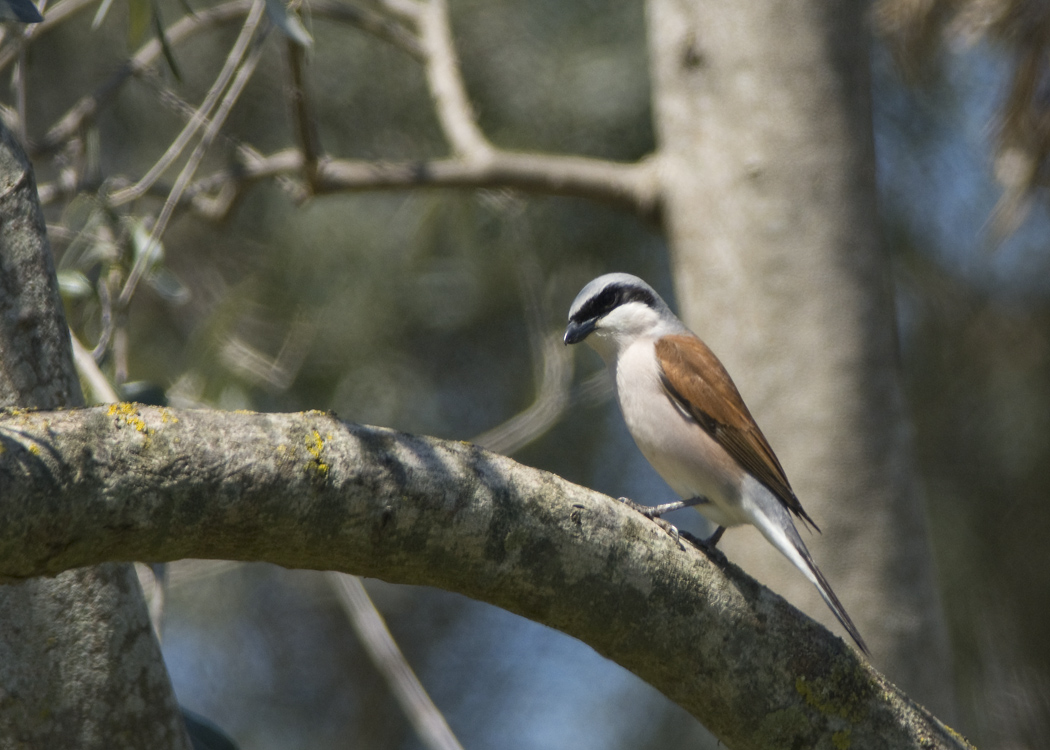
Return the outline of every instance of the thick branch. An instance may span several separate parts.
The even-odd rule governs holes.
[[[14,412],[0,419],[0,577],[25,578],[109,560],[171,560],[186,557],[267,561],[290,567],[339,570],[404,583],[433,585],[483,600],[569,633],[647,680],[702,721],[731,748],[963,748],[965,743],[906,697],[836,637],[720,558],[713,559],[692,548],[682,549],[654,524],[607,497],[466,444],[347,424],[320,413],[292,415],[178,411],[120,404],[66,412]]]

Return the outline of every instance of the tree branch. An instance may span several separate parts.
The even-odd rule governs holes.
[[[493,149],[478,126],[461,74],[450,27],[447,0],[427,0],[416,17],[417,25],[425,54],[425,72],[438,119],[445,134],[455,153],[462,158],[469,160],[485,160],[491,156]]]
[[[496,151],[485,162],[473,162],[456,158],[400,162],[374,162],[358,160],[322,159],[318,164],[315,194],[425,188],[509,188],[535,194],[582,197],[629,210],[643,220],[659,222],[660,199],[656,159],[648,158],[635,163],[621,163],[583,157]],[[303,152],[292,147],[269,155],[243,160],[240,165],[214,173],[192,184],[185,195],[197,211],[212,219],[222,219],[236,195],[249,184],[276,176],[300,173],[304,166]],[[304,191],[298,198],[305,200],[310,196]],[[222,196],[221,201],[210,197],[214,193]]]
[[[335,572],[328,572],[328,579],[362,646],[405,714],[421,743],[429,750],[463,750],[444,717],[434,704],[408,663],[359,577]]]
[[[468,444],[343,423],[326,414],[264,414],[185,411],[116,404],[64,412],[8,412],[0,420],[0,577],[23,579],[108,560],[171,560],[187,557],[267,561],[288,567],[336,570],[398,582],[437,586],[483,600],[569,633],[639,675],[691,712],[731,748],[965,748],[966,743],[893,686],[843,642],[718,556],[685,549],[640,515],[597,493]]]
[[[159,39],[153,38],[143,46],[95,92],[83,97],[51,127],[41,141],[31,148],[32,155],[37,158],[61,148],[64,143],[94,118],[103,107],[113,100],[125,82],[133,76],[139,75],[155,62],[163,51]],[[169,44],[175,46],[193,34],[246,16],[252,7],[252,0],[232,0],[226,3],[200,11],[194,15],[188,15],[165,29],[165,34]],[[0,54],[0,71],[3,67],[4,59]]]

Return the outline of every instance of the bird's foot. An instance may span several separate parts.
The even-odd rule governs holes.
[[[659,517],[674,511],[680,511],[681,508],[704,504],[710,501],[704,497],[696,497],[685,500],[680,500],[659,505],[640,505],[632,500],[625,498],[619,498],[619,502],[623,503],[636,512],[641,514],[660,527],[664,529],[678,547],[683,550],[687,546],[681,543],[681,534],[677,526]],[[691,542],[695,538],[691,535],[687,535]]]
[[[650,519],[668,534],[672,538],[679,548],[680,550],[684,551],[685,547],[681,540],[681,533],[677,527],[661,518],[656,517]]]

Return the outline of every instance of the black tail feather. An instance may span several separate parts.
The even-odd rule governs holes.
[[[798,549],[819,583],[817,589],[830,609],[864,654],[870,656],[870,652],[858,630],[821,571],[817,566],[805,545],[800,542]]]

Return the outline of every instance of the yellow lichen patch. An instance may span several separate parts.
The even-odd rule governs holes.
[[[40,455],[40,449],[38,445],[34,443],[30,445],[28,449],[31,454],[36,455]]]
[[[941,725],[949,734],[953,738],[961,745],[967,748],[975,749],[975,746],[965,737],[951,727],[942,723]]]
[[[327,476],[330,466],[322,460],[322,454],[324,447],[324,439],[316,428],[306,439],[306,447],[313,459],[308,462],[307,467],[322,476]],[[330,439],[331,435],[326,437]]]
[[[130,403],[122,402],[110,405],[107,412],[109,416],[115,417],[118,427],[126,425],[132,427],[138,432],[148,436],[153,432],[146,424],[135,405]]]
[[[158,411],[160,411],[162,423],[166,424],[170,423],[174,424],[179,422],[178,417],[173,414],[167,408],[162,408]]]

